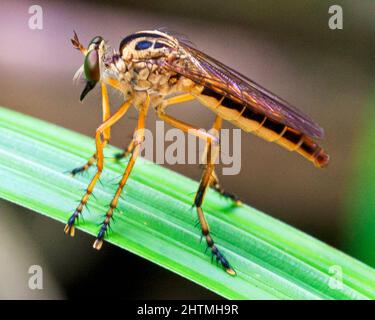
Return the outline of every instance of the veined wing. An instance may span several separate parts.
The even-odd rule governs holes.
[[[218,92],[228,97],[239,101],[248,107],[273,119],[299,131],[313,138],[323,138],[324,134],[323,129],[308,117],[285,101],[250,79],[199,50],[192,47],[186,43],[180,41],[179,45],[183,48],[186,53],[186,63],[182,66],[178,64],[164,60],[157,61],[158,65],[189,78],[195,82]]]

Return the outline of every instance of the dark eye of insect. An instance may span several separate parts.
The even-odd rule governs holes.
[[[136,44],[135,49],[138,50],[144,50],[150,48],[152,46],[152,42],[145,40],[143,41],[141,41]]]
[[[91,45],[92,44],[99,45],[100,43],[103,39],[101,36],[97,36],[95,37],[91,40],[89,44]]]
[[[92,50],[87,53],[87,54],[84,61],[84,71],[86,80],[91,81],[99,81],[100,76],[99,69],[99,58],[97,50]]]

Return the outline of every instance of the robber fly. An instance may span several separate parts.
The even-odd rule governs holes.
[[[155,110],[158,117],[169,124],[206,141],[206,163],[194,201],[202,233],[212,254],[229,275],[237,274],[214,242],[202,209],[202,204],[208,187],[212,187],[226,194],[220,186],[214,170],[214,163],[219,149],[219,137],[210,131],[206,132],[166,114],[166,107],[195,99],[214,112],[216,116],[212,129],[220,130],[223,118],[246,132],[250,132],[270,142],[274,142],[290,151],[295,151],[310,161],[317,167],[324,167],[329,162],[329,155],[313,140],[323,138],[324,133],[322,128],[286,102],[243,75],[197,49],[184,38],[159,30],[137,32],[126,37],[121,41],[118,53],[110,48],[101,36],[94,37],[86,48],[79,42],[76,32],[71,40],[74,47],[85,56],[83,65],[77,73],[83,73],[86,85],[80,97],[80,101],[97,85],[101,86],[102,100],[103,122],[96,130],[96,152],[85,165],[72,171],[73,175],[88,169],[91,165],[96,164],[96,172],[73,215],[69,219],[64,229],[67,234],[74,235],[74,225],[87,202],[103,170],[103,149],[110,139],[110,127],[124,116],[131,105],[138,110],[138,123],[132,140],[126,150],[116,158],[130,155],[130,158],[94,243],[94,249],[100,249],[112,218],[120,196],[140,152],[140,147],[144,137],[145,120],[150,105]],[[120,91],[124,97],[124,103],[111,115],[107,90],[108,86]]]

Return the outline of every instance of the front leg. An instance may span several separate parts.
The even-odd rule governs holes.
[[[104,160],[103,150],[104,146],[104,140],[102,140],[102,136],[106,130],[107,130],[115,123],[124,116],[124,115],[129,108],[133,100],[129,100],[122,105],[112,116],[100,125],[96,131],[95,139],[96,145],[96,158],[97,156],[96,167],[97,169],[95,174],[88,186],[85,193],[75,211],[69,219],[64,229],[65,233],[74,236],[75,229],[74,226],[76,221],[82,212],[83,208],[88,203],[89,198],[92,193],[95,186],[100,177],[103,170]]]
[[[107,88],[105,83],[101,83],[102,101],[102,115],[103,123],[106,121],[110,118],[110,107]],[[87,170],[96,162],[97,158],[97,154],[95,152],[89,159],[86,163],[85,165],[75,168],[70,172],[72,176],[74,176],[79,173],[81,173]],[[104,148],[110,140],[110,127],[104,130],[102,136],[102,144]]]

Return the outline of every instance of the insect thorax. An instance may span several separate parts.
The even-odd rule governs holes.
[[[120,44],[119,53],[114,53],[111,57],[108,68],[112,74],[121,84],[121,90],[125,96],[131,95],[138,96],[147,92],[151,97],[158,97],[162,98],[177,92],[190,92],[190,90],[196,83],[162,66],[164,61],[172,62],[177,65],[186,67],[185,53],[179,45],[178,40],[166,34],[155,31],[146,31],[133,34],[123,39]]]
[[[162,97],[181,91],[189,91],[189,88],[195,85],[192,81],[181,76],[173,72],[171,72],[161,67],[152,59],[130,59],[126,60],[118,54],[116,54],[112,57],[112,61],[110,68],[117,80],[118,80],[123,84],[123,88],[127,91],[127,95],[132,94],[136,95],[139,93],[146,92],[151,96],[158,96]],[[176,58],[176,63],[183,63],[182,58],[179,62]],[[159,57],[159,59],[165,59],[168,57]]]

